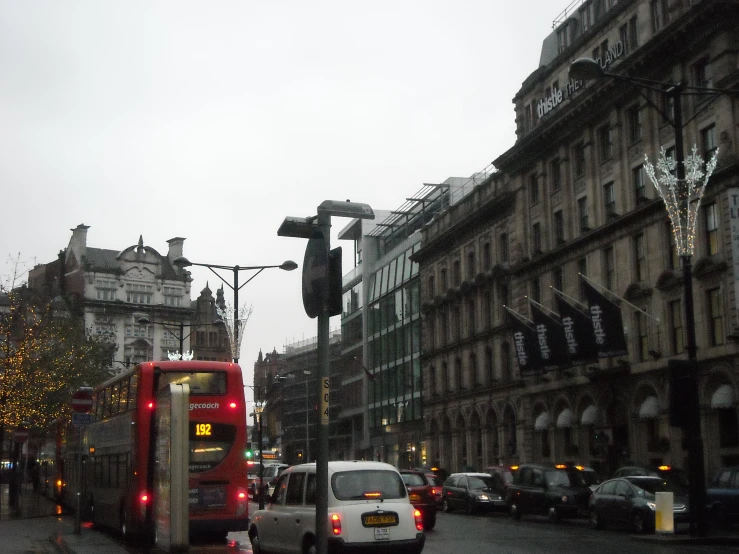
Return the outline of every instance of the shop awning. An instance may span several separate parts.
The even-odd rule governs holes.
[[[545,430],[549,427],[550,421],[550,417],[548,412],[543,412],[535,419],[534,430],[539,431]]]
[[[715,409],[722,409],[731,408],[734,404],[734,392],[732,386],[728,384],[723,384],[718,387],[711,397],[711,407]]]
[[[597,408],[593,405],[589,405],[583,412],[581,418],[581,425],[594,425],[597,421]]]
[[[659,399],[655,396],[650,396],[645,399],[640,407],[639,412],[639,419],[648,419],[657,417],[659,413]]]
[[[574,420],[574,415],[572,411],[568,408],[566,408],[558,415],[556,423],[556,428],[565,428],[572,427]]]

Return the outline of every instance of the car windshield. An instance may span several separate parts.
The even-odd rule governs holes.
[[[584,483],[582,478],[579,473],[574,473],[563,470],[551,470],[546,472],[546,481],[548,486],[582,486]]]
[[[481,490],[493,487],[492,486],[492,477],[487,477],[471,476],[468,478],[469,490]]]
[[[334,473],[331,478],[331,484],[334,495],[338,500],[350,500],[379,498],[388,499],[404,498],[406,494],[405,484],[397,472],[386,470],[354,470]]]
[[[424,479],[421,475],[413,473],[402,473],[401,476],[404,482],[408,486],[423,486],[426,484]]]

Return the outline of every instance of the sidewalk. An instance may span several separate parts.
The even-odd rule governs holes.
[[[83,525],[79,535],[74,534],[74,515],[63,515],[60,508],[51,501],[41,496],[33,494],[30,488],[22,490],[18,507],[12,508],[8,505],[8,485],[1,485],[0,491],[0,551],[9,554],[97,554],[101,552],[113,554],[125,554],[129,552],[108,535]]]

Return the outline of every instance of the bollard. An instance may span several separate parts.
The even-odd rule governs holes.
[[[673,508],[674,500],[672,492],[656,492],[655,509],[655,532],[663,534],[674,534],[674,515]]]

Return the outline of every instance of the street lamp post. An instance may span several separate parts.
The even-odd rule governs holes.
[[[257,430],[258,436],[257,436],[259,451],[259,481],[258,502],[258,506],[261,511],[265,506],[264,497],[264,491],[263,474],[264,470],[263,463],[263,449],[262,440],[263,442],[262,414],[264,407],[263,401],[261,400],[255,402],[255,406],[254,410],[257,420]]]
[[[287,271],[291,271],[299,267],[293,260],[287,260],[278,265],[248,266],[228,266],[215,264],[195,263],[183,256],[173,259],[173,264],[181,268],[192,266],[197,266],[209,268],[224,283],[231,288],[234,294],[234,313],[232,344],[232,357],[234,363],[238,363],[240,339],[238,297],[239,290],[247,284],[264,270],[271,268],[278,268]],[[258,270],[247,281],[239,286],[239,271]],[[216,269],[227,271],[233,272],[233,285],[226,280]]]
[[[690,407],[685,431],[689,442],[689,469],[690,501],[692,517],[691,534],[703,536],[707,533],[705,475],[699,404],[699,389],[691,257],[693,252],[697,211],[709,177],[716,163],[715,154],[707,166],[704,181],[700,183],[703,174],[697,178],[693,175],[686,181],[685,164],[694,167],[700,162],[694,150],[686,163],[684,153],[682,127],[682,94],[685,87],[680,83],[675,84],[621,75],[605,71],[597,61],[587,58],[581,58],[570,64],[570,77],[576,80],[585,80],[606,77],[628,82],[635,87],[653,90],[673,101],[673,120],[643,95],[649,104],[656,108],[675,130],[675,160],[667,159],[663,150],[658,166],[663,172],[663,177],[659,179],[654,176],[653,166],[647,162],[645,168],[666,205],[672,225],[678,251],[682,261],[685,309],[686,347],[690,369]],[[736,93],[737,91],[694,87],[698,93]]]
[[[309,378],[313,373],[309,370],[304,370],[303,373],[306,377],[305,384],[305,408],[306,412],[305,421],[306,430],[305,437],[305,453],[304,462],[310,462],[310,450],[309,417]]]

